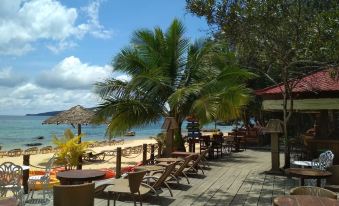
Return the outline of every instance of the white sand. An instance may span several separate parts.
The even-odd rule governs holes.
[[[152,139],[146,138],[148,139],[130,140],[125,140],[124,144],[122,145],[106,146],[90,148],[96,152],[99,152],[105,150],[113,150],[120,146],[123,150],[123,148],[128,147],[138,146],[144,144],[152,144],[156,143],[156,141]],[[99,162],[82,165],[84,169],[115,168],[116,164],[116,157],[106,156],[104,162]],[[41,154],[31,155],[30,158],[30,163],[31,165],[35,165],[40,167],[44,167],[43,165],[52,157],[54,153],[51,153],[47,154]],[[139,162],[142,161],[142,152],[139,154],[133,154],[127,157],[122,157],[122,167],[130,165],[134,165]],[[0,158],[0,164],[7,161],[12,162],[19,165],[22,165],[23,161],[23,156],[15,157],[9,157],[3,156],[5,157]],[[38,169],[31,168],[31,170],[36,170]],[[148,159],[149,157],[149,152],[148,154]]]

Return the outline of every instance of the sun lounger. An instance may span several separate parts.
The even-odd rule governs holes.
[[[0,151],[0,157],[7,156],[7,151]]]
[[[92,152],[89,152],[84,155],[83,154],[83,159],[87,161],[103,161],[105,158],[105,152],[95,153],[94,151],[90,151]]]
[[[38,153],[38,147],[32,147],[27,149],[24,151],[25,156],[26,155],[33,155]]]
[[[7,156],[12,157],[18,156],[22,155],[22,150],[20,149],[13,149],[7,152]]]
[[[53,150],[52,146],[47,146],[42,148],[41,147],[40,152],[42,154],[51,153]]]

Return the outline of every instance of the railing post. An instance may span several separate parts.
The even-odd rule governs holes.
[[[154,164],[155,154],[154,156],[155,150],[154,144],[152,144],[151,147],[150,159],[152,163],[153,164]]]
[[[27,194],[28,194],[28,185],[29,173],[29,169],[25,170],[23,170],[23,181],[24,193]],[[30,155],[23,155],[23,165],[25,166],[29,166],[30,164]]]
[[[121,177],[121,147],[117,147],[116,162],[116,174],[115,178],[117,179]]]
[[[142,163],[145,165],[147,161],[147,144],[143,144],[143,156]]]

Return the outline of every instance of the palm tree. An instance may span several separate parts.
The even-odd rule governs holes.
[[[104,101],[98,106],[97,117],[97,122],[110,120],[107,131],[110,136],[121,133],[134,126],[140,126],[157,122],[163,117],[175,117],[179,127],[176,137],[177,141],[182,142],[177,145],[183,147],[181,135],[181,126],[187,115],[194,115],[202,124],[216,119],[225,120],[238,117],[242,108],[247,102],[249,98],[249,92],[245,87],[243,83],[253,75],[238,67],[234,62],[232,54],[223,48],[207,40],[201,40],[191,43],[184,35],[184,27],[182,23],[175,19],[165,33],[159,28],[155,28],[154,31],[144,29],[136,31],[133,35],[130,46],[123,48],[113,61],[113,65],[116,71],[128,74],[131,79],[127,82],[113,78],[96,84],[96,91]]]

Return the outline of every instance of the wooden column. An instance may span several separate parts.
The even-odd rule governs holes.
[[[273,173],[281,173],[280,168],[280,164],[279,147],[279,140],[278,133],[271,133],[271,165],[272,167],[270,171],[268,172]]]
[[[143,154],[142,163],[145,165],[147,161],[147,144],[143,144]]]
[[[116,174],[115,178],[117,179],[121,177],[121,147],[117,147],[116,163]]]
[[[150,159],[152,164],[154,164],[155,154],[154,156],[155,151],[154,144],[151,145],[151,150]]]
[[[29,169],[25,170],[23,170],[23,180],[24,194],[28,194],[28,183],[29,173]],[[29,166],[30,164],[30,155],[23,155],[23,165],[25,166]]]

